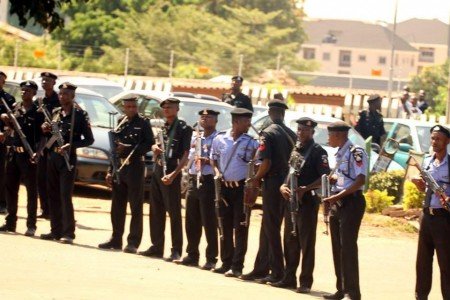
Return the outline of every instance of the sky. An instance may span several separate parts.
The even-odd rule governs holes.
[[[394,17],[395,0],[305,0],[304,10],[309,18],[317,18],[359,20],[373,22],[381,21],[393,23]],[[448,24],[450,16],[450,0],[398,0],[397,23],[411,18],[432,19],[439,19]]]

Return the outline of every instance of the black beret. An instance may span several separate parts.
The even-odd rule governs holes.
[[[36,82],[29,80],[25,81],[24,81],[20,83],[20,87],[22,88],[25,87],[30,88],[36,90],[38,90],[38,84],[37,86]]]
[[[382,100],[381,99],[380,95],[376,94],[371,94],[373,95],[370,95],[367,101],[367,102],[371,103],[370,102],[378,100]]]
[[[160,103],[160,107],[161,107],[165,104],[169,103],[178,104],[180,103],[180,100],[176,98],[168,98],[164,100]]]
[[[220,112],[210,109],[204,109],[198,112],[199,115],[212,115],[216,116],[220,114]]]
[[[271,107],[275,107],[284,109],[288,109],[288,107],[285,102],[284,102],[280,100],[272,100],[268,102],[268,106],[269,108]]]
[[[232,81],[236,81],[243,82],[244,80],[242,76],[233,76],[232,79]]]
[[[138,98],[136,95],[132,94],[130,95],[125,96],[127,97],[120,99],[123,101],[137,101],[137,97]]]
[[[346,132],[350,130],[351,126],[346,123],[347,122],[341,121],[337,121],[333,123],[332,123],[327,127],[328,131],[333,132]]]
[[[4,76],[6,79],[7,77],[6,73],[2,72],[4,71],[0,71],[0,76]]]
[[[449,129],[441,125],[437,125],[433,126],[430,130],[430,133],[436,132],[440,132],[446,135],[448,139],[449,137],[450,139],[450,133]]]
[[[65,82],[61,84],[60,84],[58,88],[61,89],[67,89],[75,91],[77,88],[77,86],[69,82]]]
[[[317,126],[317,122],[312,119],[308,117],[301,117],[303,118],[299,118],[296,122],[301,125],[307,126],[313,128]]]
[[[39,75],[42,77],[48,77],[56,80],[58,78],[57,75],[54,74],[50,72],[43,72]]]
[[[247,109],[243,108],[236,108],[231,111],[231,115],[234,116],[251,117],[252,117],[253,113],[253,112]]]

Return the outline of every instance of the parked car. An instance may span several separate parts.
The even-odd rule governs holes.
[[[431,135],[430,130],[436,124],[431,122],[426,122],[408,119],[397,119],[387,118],[384,119],[385,129],[387,133],[387,138],[391,138],[399,142],[399,150],[395,153],[394,158],[395,161],[404,167],[406,167],[409,154],[409,150],[412,150],[423,153],[426,155],[430,153],[431,142],[430,139]],[[447,150],[450,151],[450,145]]]
[[[297,125],[296,120],[302,117],[306,117],[307,116],[313,118],[318,124],[315,130],[314,138],[315,142],[321,145],[327,151],[331,168],[336,164],[335,155],[338,149],[328,146],[328,136],[327,125],[340,120],[335,118],[321,115],[308,115],[303,113],[287,110],[285,114],[285,124],[295,132],[297,131]],[[266,127],[270,122],[267,112],[260,115],[256,115],[251,122],[258,131]],[[365,141],[361,135],[352,127],[349,132],[349,139],[355,144],[365,148]],[[378,154],[372,150],[370,154],[371,157],[370,162],[371,169],[378,158]],[[395,162],[391,162],[389,166],[388,170],[397,170],[404,169],[402,166]],[[251,128],[250,132],[252,135],[256,135],[255,131]]]
[[[175,97],[192,98],[206,100],[216,101],[220,101],[222,100],[214,96],[205,94],[197,94],[186,92],[174,92],[171,94]]]

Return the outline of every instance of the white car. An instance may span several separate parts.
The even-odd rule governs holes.
[[[285,124],[296,133],[297,131],[297,125],[296,120],[302,117],[309,117],[315,120],[318,124],[315,130],[314,138],[315,142],[319,144],[328,152],[330,167],[333,168],[336,163],[335,156],[337,148],[328,147],[328,136],[327,125],[340,120],[335,118],[321,115],[312,115],[295,111],[287,110],[285,113]],[[260,130],[271,123],[267,112],[253,117],[252,123],[256,129]],[[362,136],[352,127],[349,132],[349,139],[355,144],[365,148],[365,142]],[[370,167],[372,168],[378,157],[377,153],[371,150],[370,157]],[[404,168],[392,160],[389,166],[388,170],[400,170]],[[255,131],[251,128],[250,134],[256,135]]]

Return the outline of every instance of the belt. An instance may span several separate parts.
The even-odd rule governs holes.
[[[20,146],[13,146],[13,150],[17,153],[25,153],[25,148]]]
[[[427,215],[436,216],[441,216],[450,217],[450,212],[443,208],[436,208],[426,207],[423,209],[423,213]]]
[[[244,185],[245,183],[245,179],[238,181],[227,181],[223,180],[222,183],[225,187],[230,188],[238,188]]]
[[[120,163],[123,165],[128,165],[132,162],[137,161],[144,161],[144,157],[141,156],[140,158],[131,158],[127,161],[126,162],[126,158],[120,158]]]
[[[205,175],[201,175],[201,177],[205,179],[209,178],[213,178],[215,176],[212,174],[209,174]],[[196,179],[197,177],[197,175],[195,174],[189,174],[189,178],[192,179]]]

